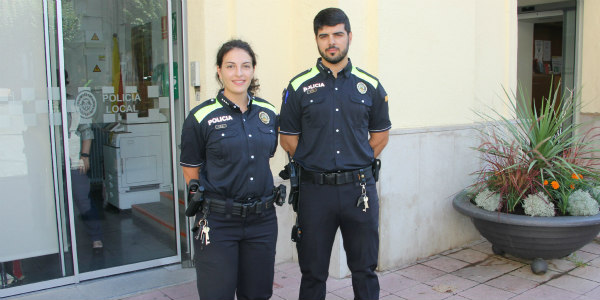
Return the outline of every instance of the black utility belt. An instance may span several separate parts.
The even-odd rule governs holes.
[[[275,199],[275,195],[271,195],[258,200],[245,203],[235,202],[231,203],[231,210],[229,213],[227,210],[227,201],[219,199],[205,197],[204,201],[205,205],[209,205],[209,211],[218,213],[235,215],[238,216],[245,217],[250,214],[259,214],[274,206]]]
[[[353,170],[349,171],[329,172],[324,173],[316,172],[309,171],[302,169],[300,173],[301,173],[300,178],[302,182],[306,182],[318,184],[337,185],[341,185],[356,182],[361,182],[361,180],[367,180],[373,177],[372,167],[370,166],[361,169]],[[364,174],[364,179],[360,177]]]

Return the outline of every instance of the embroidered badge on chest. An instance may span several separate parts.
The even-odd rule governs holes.
[[[357,89],[361,94],[365,94],[367,91],[367,87],[365,83],[361,82],[360,81],[357,85]]]
[[[227,128],[227,124],[217,124],[219,125],[215,125],[215,129],[218,130],[224,129]]]
[[[259,114],[259,119],[265,124],[269,124],[270,120],[270,118],[268,114],[266,112],[262,111]]]
[[[233,120],[232,116],[228,115],[224,115],[226,116],[221,116],[213,118],[207,121],[209,126],[215,123],[219,123]]]
[[[311,85],[304,87],[303,90],[306,94],[311,94],[317,91],[317,88],[325,87],[325,84],[321,82],[317,83],[315,83]]]

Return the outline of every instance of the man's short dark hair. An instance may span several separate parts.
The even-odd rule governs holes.
[[[315,35],[317,35],[319,29],[320,29],[324,26],[335,26],[342,23],[344,24],[346,32],[349,33],[351,32],[350,22],[347,16],[341,9],[337,8],[327,8],[320,11],[315,17],[313,22],[314,30]]]

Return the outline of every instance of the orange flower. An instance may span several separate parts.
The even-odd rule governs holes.
[[[583,178],[582,174],[572,174],[572,179],[574,179],[578,180],[583,179]]]
[[[552,181],[551,184],[552,188],[556,190],[557,189],[561,186],[560,185],[557,181]]]
[[[548,180],[544,180],[544,184],[545,186],[548,185]]]
[[[574,185],[572,184],[570,184],[570,188],[573,189],[574,189]]]

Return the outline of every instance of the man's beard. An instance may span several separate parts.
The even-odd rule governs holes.
[[[345,50],[340,52],[339,55],[332,57],[327,55],[327,53],[322,51],[319,48],[319,52],[322,58],[328,62],[332,64],[336,64],[343,60],[347,55],[349,47],[349,42],[346,47]],[[328,49],[324,50],[327,51],[327,50]]]

